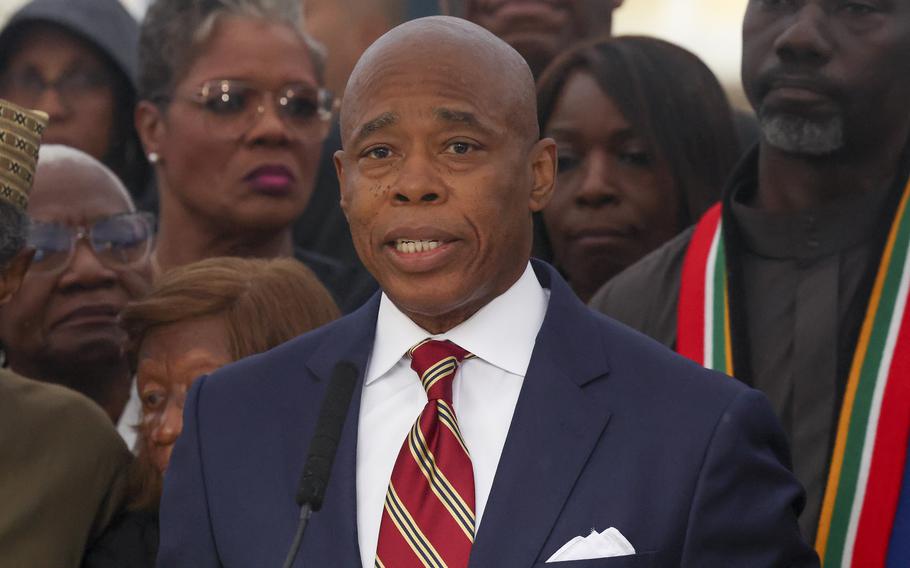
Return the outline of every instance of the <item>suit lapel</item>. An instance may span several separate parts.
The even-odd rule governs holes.
[[[534,563],[578,477],[609,421],[610,413],[584,392],[583,387],[607,374],[609,368],[594,317],[575,297],[555,271],[539,262],[534,267],[543,285],[551,290],[550,302],[521,391],[490,495],[472,551],[470,566],[475,568],[506,565],[529,566]]]
[[[534,268],[543,286],[551,289],[549,307],[532,356],[470,560],[471,568],[512,565],[533,565],[578,477],[609,421],[610,413],[584,392],[584,386],[605,376],[610,371],[595,319],[550,266],[534,261]],[[310,393],[319,393],[320,400],[309,406],[317,414],[325,388],[336,362],[347,359],[359,367],[360,377],[343,431],[322,510],[311,517],[298,565],[360,566],[356,510],[356,460],[357,430],[363,377],[372,348],[379,303],[378,294],[362,308],[336,324],[307,363],[309,379],[323,384],[305,390]],[[290,467],[297,482],[309,442],[296,441],[296,450],[289,448]]]
[[[360,560],[356,516],[356,464],[357,430],[363,379],[372,348],[380,294],[376,294],[369,302],[335,326],[307,362],[308,379],[322,384],[306,390],[311,393],[318,393],[319,400],[309,406],[318,415],[324,393],[336,363],[344,360],[352,362],[359,369],[359,376],[342,432],[325,497],[323,508],[312,516],[297,564],[309,566],[360,566]],[[295,487],[304,463],[307,449],[298,456],[291,456]],[[307,439],[301,444],[306,448],[309,443]]]

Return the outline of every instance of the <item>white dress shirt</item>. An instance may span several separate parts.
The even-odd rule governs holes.
[[[117,431],[123,439],[129,449],[134,453],[136,452],[137,429],[141,418],[141,401],[138,394],[136,378],[133,377],[130,390],[130,395],[116,426]]]
[[[356,461],[357,523],[360,551],[364,568],[373,568],[385,498],[393,467],[405,437],[427,402],[427,396],[406,355],[407,350],[428,337],[450,340],[477,356],[460,364],[453,383],[453,405],[462,434],[471,456],[474,474],[476,527],[479,527],[524,378],[530,361],[538,332],[543,322],[549,299],[549,291],[542,288],[529,264],[522,276],[510,289],[492,301],[463,323],[443,334],[433,335],[422,329],[405,315],[383,293],[379,308],[374,345],[365,379],[360,408]]]

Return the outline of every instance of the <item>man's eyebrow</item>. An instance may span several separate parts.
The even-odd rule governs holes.
[[[357,145],[364,139],[370,135],[382,129],[395,124],[398,120],[398,115],[391,112],[384,112],[377,117],[366,122],[358,129],[352,141],[352,145]]]
[[[435,118],[443,121],[462,124],[479,130],[485,133],[492,134],[492,129],[482,123],[475,114],[467,111],[461,111],[443,107],[440,107],[433,110]]]

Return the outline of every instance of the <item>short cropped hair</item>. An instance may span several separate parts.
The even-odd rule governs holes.
[[[0,200],[0,269],[5,268],[26,245],[28,230],[28,218],[25,212],[8,202]]]
[[[324,84],[325,66],[325,50],[319,43],[305,32],[302,26],[301,0],[155,0],[148,9],[140,29],[138,85],[139,98],[161,104],[168,102],[176,86],[193,63],[220,19],[227,16],[234,16],[259,19],[268,22],[287,26],[299,34],[306,46],[316,71],[316,78],[320,85]]]
[[[613,101],[625,118],[669,166],[679,197],[680,209],[678,216],[681,228],[691,225],[717,200],[727,177],[741,154],[740,144],[736,135],[732,108],[715,75],[696,55],[676,45],[651,37],[626,36],[597,39],[581,44],[557,58],[543,73],[538,83],[538,117],[542,130],[546,127],[570,76],[577,70],[590,73],[605,94]]]

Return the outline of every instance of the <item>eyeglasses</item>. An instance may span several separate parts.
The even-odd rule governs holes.
[[[101,71],[82,69],[68,70],[54,80],[46,80],[39,70],[30,67],[17,71],[11,72],[2,79],[8,98],[13,98],[27,105],[32,105],[40,99],[47,90],[56,90],[64,104],[73,104],[79,99],[111,84],[107,74]]]
[[[78,242],[84,240],[90,245],[95,255],[102,264],[109,268],[124,268],[138,263],[146,259],[150,254],[154,232],[154,216],[148,213],[126,213],[103,218],[88,226],[75,227],[54,223],[32,220],[29,229],[28,245],[36,251],[29,271],[48,273],[61,271],[71,263]]]
[[[216,137],[227,139],[238,139],[253,126],[260,115],[264,114],[266,97],[271,98],[277,114],[291,133],[299,136],[312,134],[314,127],[323,125],[331,119],[334,99],[330,91],[304,84],[289,84],[276,91],[270,91],[258,89],[243,81],[231,80],[213,80],[205,83],[189,99],[204,109],[207,129]]]

